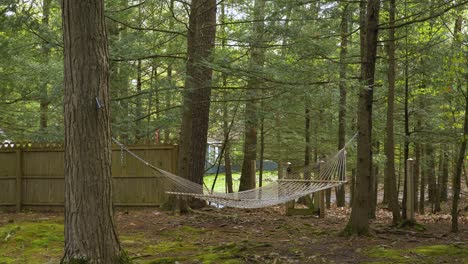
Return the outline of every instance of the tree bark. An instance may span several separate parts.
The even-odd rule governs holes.
[[[435,166],[434,147],[428,143],[427,148],[427,172],[428,194],[429,201],[431,202],[431,206],[433,207],[435,201],[437,182],[436,184]]]
[[[305,95],[305,99],[304,97],[305,106],[304,111],[305,109],[305,113],[304,123],[305,127],[304,134],[305,143],[304,158],[304,166],[306,167],[310,165],[311,163],[311,113],[309,103],[310,105],[310,100],[309,96],[306,92]],[[305,179],[310,179],[311,177],[311,172],[308,170],[306,170],[304,176]]]
[[[358,129],[359,133],[357,141],[357,168],[356,187],[354,195],[351,216],[345,229],[345,233],[350,234],[364,235],[368,234],[369,222],[368,223],[370,192],[371,189],[372,165],[371,133],[372,129],[372,106],[374,83],[374,78],[377,49],[378,25],[379,20],[380,0],[368,0],[367,3],[365,23],[361,23],[361,30],[365,29],[365,41],[360,43],[364,46],[364,54],[361,55],[363,59],[361,67],[363,87],[359,90],[358,111]],[[361,4],[362,9],[365,4]]]
[[[392,223],[395,225],[400,222],[400,215],[396,182],[395,169],[395,155],[394,132],[394,113],[396,70],[395,49],[396,51],[395,42],[395,28],[394,30],[396,7],[395,0],[390,0],[389,5],[389,37],[387,53],[388,51],[388,83],[386,133],[386,139],[384,149],[386,158],[385,171],[385,189],[386,201],[392,213]]]
[[[420,184],[419,203],[419,214],[424,214],[425,198],[425,191],[427,175],[427,171],[426,167],[427,167],[426,161],[427,157],[427,150],[423,145],[421,152],[421,171]]]
[[[135,118],[137,119],[135,122],[135,133],[134,137],[135,139],[135,143],[139,143],[140,139],[142,138],[141,123],[140,117],[142,116],[142,104],[141,95],[140,95],[142,91],[142,61],[138,59],[137,64],[137,77],[136,90],[137,94],[140,94],[136,97],[135,108]]]
[[[224,159],[225,169],[225,182],[228,194],[229,193],[233,193],[233,187],[232,170],[231,153],[231,149],[230,145],[231,145],[229,137],[228,111],[227,102],[226,102],[224,107],[223,116],[223,126],[225,147],[224,151],[225,151]]]
[[[347,67],[346,60],[348,45],[348,32],[349,8],[349,3],[344,3],[343,8],[341,21],[340,28],[341,33],[340,56],[340,73],[339,71],[340,79],[339,85],[340,95],[340,101],[338,119],[339,119],[338,138],[338,151],[344,147],[346,139],[346,109],[347,93],[346,89]],[[336,188],[336,199],[337,207],[341,207],[345,206],[345,186],[343,185]]]
[[[230,193],[234,193],[233,186],[232,172],[231,149],[230,136],[229,113],[228,90],[224,91],[224,97],[225,102],[223,104],[223,123],[224,145],[224,152],[225,178],[225,182],[226,192]],[[226,28],[224,24],[226,21],[225,9],[226,9],[224,1],[221,4],[221,14],[220,19],[223,24],[221,27],[221,32],[223,35],[223,37],[221,45],[224,50],[226,47]],[[223,87],[227,87],[227,76],[224,72],[221,74],[222,84]]]
[[[120,256],[121,248],[115,229],[113,218],[112,196],[111,153],[109,82],[108,46],[106,33],[104,13],[104,1],[96,1],[84,0],[80,1],[64,0],[62,13],[64,34],[64,68],[65,84],[64,107],[65,131],[65,245],[63,262],[67,263],[84,260],[88,263],[118,263]]]
[[[451,232],[459,232],[458,221],[458,214],[459,216],[458,206],[460,197],[461,183],[461,178],[462,168],[465,158],[466,149],[468,137],[468,74],[465,73],[466,83],[466,91],[464,95],[465,99],[465,107],[463,139],[461,144],[454,174],[453,179],[453,197],[451,213],[452,217],[451,226]]]
[[[257,95],[256,88],[260,84],[260,80],[254,77],[250,77],[247,86],[247,100],[245,108],[245,126],[244,155],[240,180],[239,191],[243,191],[255,188],[256,186],[256,179],[252,177],[256,174],[252,170],[251,162],[256,160],[258,119],[257,112],[258,107],[255,99]],[[265,0],[256,0],[254,6],[254,11],[253,18],[255,22],[253,24],[253,38],[249,64],[249,67],[252,72],[259,74],[263,68],[264,60],[264,50],[261,46],[263,41],[265,8]]]
[[[169,90],[165,92],[164,101],[165,99],[165,108],[168,109],[172,106],[173,94],[172,90],[173,88],[174,90],[175,86],[173,79],[173,61],[169,61],[167,67],[167,88],[169,88]],[[167,126],[167,127],[163,129],[163,134],[164,136],[163,141],[166,145],[171,143],[171,131],[170,126]],[[174,19],[170,19],[168,24],[170,30],[174,30]],[[170,0],[169,5],[169,9],[172,10],[174,9],[174,0]],[[168,52],[171,53],[173,52],[173,46],[172,41],[169,45]]]
[[[402,211],[402,219],[407,221],[407,217],[406,210],[407,206],[406,202],[408,198],[407,197],[407,161],[409,157],[410,134],[409,131],[409,78],[408,43],[406,43],[404,76],[405,80],[404,97],[404,135],[405,133],[404,142],[404,173],[403,188]],[[408,37],[408,30],[406,33],[406,42]]]
[[[371,186],[370,192],[369,209],[369,219],[376,219],[377,196],[378,182],[379,168],[377,164],[373,164],[372,167],[372,175],[370,184]],[[378,140],[374,142],[373,147],[373,153],[374,153],[378,155],[380,150],[380,143]]]
[[[265,143],[265,127],[264,129],[265,123],[265,119],[262,112],[262,118],[261,116],[260,121],[260,147],[259,166],[259,187],[262,187],[263,183],[263,168],[264,163]],[[264,106],[262,102],[262,108],[261,106],[262,111],[263,113],[264,112]]]
[[[49,106],[50,102],[48,94],[48,87],[49,83],[47,79],[43,84],[40,85],[40,128],[43,132],[47,128],[48,124],[48,116]],[[51,0],[43,0],[42,7],[43,5],[42,19],[42,23],[44,27],[48,27],[49,25],[50,12],[51,4]],[[42,50],[44,62],[47,68],[49,62],[50,48],[48,43],[44,43],[42,46]]]
[[[444,151],[443,154],[442,161],[443,159],[443,164],[441,173],[440,190],[440,201],[442,202],[447,201],[448,197],[448,188],[449,168],[449,158],[448,153]]]
[[[453,196],[451,212],[452,219],[451,224],[451,232],[459,232],[458,222],[458,218],[459,212],[458,208],[460,196],[461,185],[461,181],[462,167],[464,170],[464,164],[466,149],[468,137],[468,73],[466,72],[464,73],[465,83],[466,87],[464,95],[465,99],[465,108],[463,137],[458,156],[453,178]],[[461,43],[462,39],[461,31],[463,22],[463,18],[460,13],[457,17],[455,24],[454,33],[455,38],[454,44],[455,42],[458,47]],[[465,56],[465,70],[468,66],[468,60]],[[459,80],[460,89],[461,91],[462,80]]]
[[[212,69],[205,63],[211,59],[215,43],[216,5],[216,0],[192,0],[189,18],[189,24],[187,40],[187,56],[185,86],[183,94],[183,102],[182,119],[179,149],[178,170],[179,175],[196,183],[202,184],[204,171],[209,117],[211,91]],[[193,208],[203,206],[205,203],[195,199],[189,203]],[[181,211],[185,210],[184,205],[182,205]],[[204,191],[200,187],[199,194]]]
[[[415,211],[417,211],[419,207],[419,201],[418,197],[419,191],[419,184],[421,176],[421,143],[415,143],[415,147],[414,151],[415,153],[414,174],[414,195],[415,193],[414,202],[414,207]],[[418,125],[416,126],[420,127],[420,121],[418,117]]]

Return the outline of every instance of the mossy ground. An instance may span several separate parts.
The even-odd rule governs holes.
[[[387,264],[396,263],[435,263],[433,264],[442,263],[468,263],[468,246],[464,245],[430,245],[426,246],[421,246],[405,249],[393,249],[382,247],[371,247],[365,251],[365,254],[374,260],[365,263],[389,263]]]
[[[116,212],[116,224],[122,245],[131,260],[135,263],[158,264],[158,263],[203,264],[270,263],[363,263],[468,263],[468,250],[466,242],[468,237],[467,224],[462,224],[460,233],[456,235],[447,233],[447,223],[428,224],[426,231],[414,232],[410,230],[409,234],[416,233],[435,238],[430,241],[426,238],[389,232],[378,236],[358,237],[342,237],[338,235],[345,227],[349,214],[348,210],[332,208],[325,219],[320,219],[313,216],[285,216],[282,208],[251,210],[238,210],[226,208],[221,210],[209,209],[198,213],[176,216],[169,212],[153,209],[145,209],[122,211]],[[21,263],[33,264],[58,263],[63,253],[63,218],[61,213],[34,213],[4,214],[0,213],[0,264]],[[388,222],[373,223],[374,228],[381,226],[388,226]]]
[[[207,246],[203,243],[199,242],[199,235],[206,232],[202,229],[198,229],[188,226],[183,226],[174,230],[161,232],[161,240],[156,240],[146,237],[142,234],[126,235],[121,236],[121,243],[135,263],[174,263],[177,261],[185,263],[225,263],[229,264],[243,263],[241,253],[248,248],[252,248],[265,246],[259,243],[259,245],[245,241],[238,243],[224,243]],[[63,253],[63,224],[59,222],[53,222],[45,220],[36,222],[25,222],[3,225],[0,229],[0,264],[21,263],[35,264],[50,263],[58,263]]]
[[[63,241],[63,224],[55,222],[45,221],[39,222],[27,222],[10,224],[0,227],[0,263],[57,263],[62,253]]]

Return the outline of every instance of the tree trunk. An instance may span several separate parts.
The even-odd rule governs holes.
[[[65,136],[65,245],[63,262],[68,263],[85,260],[89,263],[119,263],[121,248],[114,226],[112,200],[111,153],[109,82],[108,48],[104,14],[104,1],[96,1],[84,0],[80,1],[64,0],[63,5],[64,53],[64,83],[65,87],[64,102]]]
[[[230,128],[229,121],[229,109],[228,94],[228,90],[225,90],[224,94],[223,113],[223,123],[224,145],[224,150],[225,180],[225,184],[226,192],[233,193],[232,165],[231,158]],[[226,27],[224,24],[226,21],[225,11],[226,7],[224,1],[221,4],[221,13],[220,20],[223,24],[221,27],[221,33],[223,38],[221,43],[222,49],[226,49]],[[224,72],[221,75],[223,89],[227,87],[227,76]],[[233,120],[234,123],[234,117]]]
[[[443,165],[441,173],[440,188],[440,201],[447,201],[448,197],[448,188],[449,168],[449,158],[448,153],[444,151],[443,154],[442,161],[443,159]]]
[[[226,133],[227,130],[225,130],[225,153],[224,157],[225,169],[225,182],[228,194],[229,193],[233,193],[233,185],[232,172],[232,168],[231,155],[230,157],[231,150],[229,137],[229,133]],[[225,127],[227,126],[227,122],[224,123]]]
[[[407,161],[409,157],[409,147],[410,143],[409,140],[410,136],[409,129],[409,72],[408,49],[408,45],[407,43],[405,53],[405,62],[404,75],[405,80],[404,99],[404,135],[405,133],[404,142],[404,177],[403,182],[404,182],[403,186],[402,213],[402,219],[407,221],[407,217],[406,210],[407,206],[406,202],[408,198],[407,195]]]
[[[427,175],[427,168],[426,170],[427,164],[427,148],[423,147],[421,151],[421,171],[420,184],[419,203],[419,214],[424,214],[425,198],[425,191]]]
[[[305,120],[304,118],[305,124],[304,122],[305,128],[305,132],[304,136],[305,140],[304,164],[305,168],[311,164],[311,121],[310,100],[309,96],[306,92],[305,95],[305,101],[304,99],[305,105]],[[311,178],[311,174],[310,170],[306,170],[304,176],[305,179],[309,179]]]
[[[433,207],[435,200],[437,183],[436,182],[435,169],[435,165],[434,148],[430,143],[427,147],[427,159],[428,163],[426,164],[427,166],[427,173],[428,193],[428,197],[432,207]]]
[[[415,193],[414,202],[414,208],[416,212],[418,209],[418,204],[419,183],[421,176],[420,177],[421,171],[421,144],[419,143],[415,143],[415,148],[414,150],[415,154],[414,173],[414,195]]]
[[[185,86],[183,94],[183,102],[182,119],[179,149],[178,168],[179,175],[196,183],[202,184],[203,180],[206,150],[211,91],[212,70],[205,62],[211,60],[215,42],[216,6],[216,0],[193,0],[191,4],[191,8],[189,16],[189,24],[187,40],[187,56]],[[198,200],[192,200],[190,204],[193,207],[200,207],[205,203]],[[180,210],[184,212],[184,204]],[[203,193],[201,187],[198,193]]]
[[[140,118],[142,115],[142,102],[141,98],[142,84],[142,64],[141,60],[137,60],[137,76],[136,91],[138,95],[136,98],[135,107],[135,119],[136,117],[135,126],[135,133],[134,137],[135,139],[135,143],[138,143],[139,141],[142,137],[141,126],[141,122]]]
[[[50,102],[48,94],[48,87],[49,83],[47,80],[42,84],[40,86],[40,130],[44,131],[48,125],[48,114],[49,106]],[[42,20],[42,24],[45,28],[49,26],[50,9],[51,4],[51,0],[43,0],[42,6],[43,6]],[[44,62],[46,68],[49,62],[50,50],[48,42],[42,45],[42,50]]]
[[[353,203],[355,190],[356,184],[356,169],[354,168],[351,169],[351,173],[350,188],[350,207],[352,207]]]
[[[254,77],[250,77],[247,86],[247,100],[245,108],[245,128],[244,151],[244,156],[240,181],[239,190],[240,191],[256,188],[255,178],[251,178],[256,174],[252,170],[251,162],[256,160],[257,144],[257,127],[258,129],[257,103],[255,99],[257,95],[256,89],[260,83],[259,78]],[[253,37],[249,65],[250,71],[259,75],[264,65],[264,50],[261,46],[263,41],[265,8],[265,0],[256,0],[254,6],[254,11],[253,18],[255,22],[253,24]]]
[[[436,192],[434,202],[434,206],[433,213],[440,212],[441,210],[441,204],[440,206],[441,200],[441,187],[443,168],[445,166],[444,163],[443,151],[441,148],[439,158],[439,169],[437,174],[436,175]]]
[[[340,51],[340,73],[339,71],[340,78],[339,87],[340,93],[339,114],[338,118],[339,122],[338,135],[338,151],[344,147],[346,139],[346,109],[347,93],[346,89],[347,67],[346,60],[348,45],[348,32],[349,8],[349,3],[343,4],[343,8],[340,27],[341,38]],[[335,189],[336,195],[336,201],[337,207],[345,207],[345,186],[341,185]]]
[[[265,131],[264,126],[265,120],[263,116],[264,109],[263,102],[261,107],[262,111],[262,116],[260,120],[260,148],[259,167],[259,187],[262,187],[263,183],[263,166],[265,147]]]
[[[396,70],[395,49],[396,51],[395,42],[395,29],[394,29],[396,8],[395,0],[390,0],[389,7],[389,37],[387,53],[388,51],[388,90],[387,109],[386,132],[386,139],[384,149],[386,160],[386,164],[384,173],[385,181],[385,188],[384,190],[389,209],[392,213],[392,223],[395,225],[399,223],[400,219],[400,212],[396,182],[395,169],[395,156],[394,133],[394,113]]]
[[[373,164],[372,167],[372,175],[370,184],[371,186],[370,192],[369,209],[369,219],[376,219],[376,212],[377,202],[378,192],[377,194],[378,188],[378,182],[379,168],[377,164]],[[378,140],[374,142],[373,147],[373,153],[377,154],[378,156],[380,149],[380,143]]]
[[[451,213],[452,218],[451,227],[451,232],[459,232],[458,223],[458,218],[459,212],[458,207],[460,196],[462,167],[464,170],[464,164],[466,148],[468,137],[468,73],[465,71],[464,75],[466,88],[464,96],[465,98],[464,130],[462,142],[461,144],[453,178],[453,197]],[[454,42],[459,48],[462,41],[462,37],[461,30],[462,30],[463,18],[459,13],[455,22],[454,35]],[[462,79],[459,79],[458,83],[461,91]],[[468,66],[468,60],[465,60],[465,70]]]
[[[459,213],[458,206],[460,197],[461,183],[461,179],[462,167],[464,162],[467,143],[468,137],[468,74],[465,72],[466,84],[466,91],[464,95],[465,99],[465,105],[464,126],[464,130],[462,143],[461,143],[458,157],[454,174],[453,179],[453,197],[451,213],[452,218],[451,225],[451,232],[459,232],[458,223],[458,219]]]
[[[379,19],[380,4],[380,0],[367,0],[367,9],[365,23],[361,23],[361,30],[365,31],[365,42],[360,43],[365,46],[363,60],[361,67],[363,87],[360,90],[358,104],[358,129],[359,133],[358,137],[357,156],[357,170],[356,185],[351,216],[345,230],[346,234],[356,234],[361,235],[368,234],[369,222],[368,223],[370,192],[371,189],[372,165],[371,133],[372,129],[372,106],[374,83],[375,66],[377,51],[378,23]],[[364,5],[361,1],[361,9]]]

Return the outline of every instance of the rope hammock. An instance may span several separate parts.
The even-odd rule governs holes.
[[[259,188],[233,193],[226,193],[210,192],[206,187],[204,191],[203,185],[196,183],[161,169],[152,165],[131,151],[113,137],[113,141],[125,151],[157,172],[164,178],[164,188],[167,194],[185,197],[192,197],[228,207],[243,208],[259,208],[282,204],[319,191],[339,186],[346,183],[346,148],[357,135],[356,133],[342,149],[325,162],[323,161],[316,164],[312,164],[288,173],[285,178],[277,180]]]

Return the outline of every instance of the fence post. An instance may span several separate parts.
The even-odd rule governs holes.
[[[414,200],[415,196],[414,189],[414,161],[412,158],[408,158],[410,159],[407,159],[407,194],[406,207],[406,211],[407,219],[412,222],[414,222]]]
[[[15,198],[16,210],[19,212],[21,210],[22,204],[22,179],[23,173],[22,168],[23,164],[22,160],[22,150],[21,148],[17,148],[15,152],[16,152],[16,187]]]

